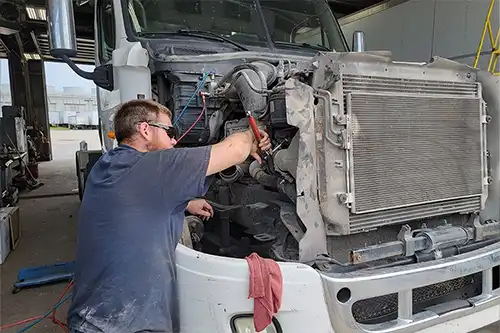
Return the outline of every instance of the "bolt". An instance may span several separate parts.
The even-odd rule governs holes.
[[[347,194],[341,194],[338,196],[340,203],[344,204],[347,203],[348,199],[348,198]]]

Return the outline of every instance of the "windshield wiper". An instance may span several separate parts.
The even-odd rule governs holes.
[[[317,50],[326,51],[327,51],[331,52],[332,50],[325,46],[318,44],[314,45],[307,43],[296,43],[288,42],[276,41],[273,43],[277,44],[288,45],[292,46],[309,48]]]
[[[210,31],[200,30],[181,29],[174,32],[169,31],[161,32],[160,31],[142,32],[137,33],[138,36],[150,37],[156,35],[162,36],[163,35],[183,35],[196,37],[213,40],[219,41],[226,42],[233,45],[237,47],[243,51],[249,51],[248,49],[241,45],[225,37],[219,35]]]
[[[213,40],[214,39],[232,44],[234,46],[238,47],[240,50],[245,51],[249,51],[249,50],[240,44],[231,40],[231,39],[222,36],[213,32],[206,30],[183,29],[178,29],[176,33],[192,36],[207,38],[206,34],[207,35],[211,36]]]

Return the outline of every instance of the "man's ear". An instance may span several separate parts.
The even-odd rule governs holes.
[[[150,135],[151,135],[150,131],[150,127],[147,123],[143,122],[138,125],[138,129],[139,135],[145,139],[149,139]]]

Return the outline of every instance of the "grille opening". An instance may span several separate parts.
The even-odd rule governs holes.
[[[493,272],[492,276],[493,282],[493,290],[495,290],[499,288],[500,286],[500,266],[496,266],[492,268]]]
[[[413,290],[413,314],[419,313],[431,306],[454,300],[465,300],[472,297],[480,295],[482,291],[482,272],[439,283],[419,288]],[[397,319],[398,311],[398,297],[397,293],[357,301],[352,305],[352,315],[357,322],[363,324],[377,324]]]

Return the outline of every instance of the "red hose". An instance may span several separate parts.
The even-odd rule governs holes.
[[[41,318],[41,316],[36,316],[38,317],[34,317],[26,319],[10,324],[5,325],[0,327],[0,330],[2,330],[13,327],[26,323],[37,320]]]
[[[23,324],[37,320],[41,318],[41,316],[36,316],[38,317],[34,317],[26,319],[10,324],[5,325],[0,327],[0,331],[5,329],[14,327]],[[53,313],[52,311],[52,316],[45,318],[47,319],[51,319],[53,323],[54,323],[63,329],[65,332],[69,332],[67,326],[56,318],[56,309],[54,309]],[[58,300],[57,303],[59,303],[73,285],[73,281],[71,281],[66,287],[61,295]]]
[[[53,323],[54,323],[61,327],[65,332],[69,332],[65,324],[64,324],[56,318],[56,313],[57,309],[54,309],[54,310],[51,317]],[[74,280],[72,280],[66,287],[56,303],[56,304],[60,302],[73,285],[74,284]]]

